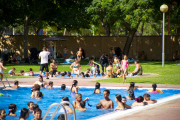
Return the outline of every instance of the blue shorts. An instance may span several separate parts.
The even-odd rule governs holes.
[[[8,74],[12,74],[12,71],[9,71]]]
[[[114,57],[116,54],[113,54]]]
[[[64,54],[65,57],[67,54]]]

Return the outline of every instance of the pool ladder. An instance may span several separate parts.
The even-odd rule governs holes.
[[[66,104],[70,104],[73,108],[74,120],[76,120],[76,116],[75,109],[72,103],[71,103],[67,101],[64,101],[60,103],[55,103],[51,104],[46,112],[46,113],[43,118],[42,120],[46,120],[44,119],[46,118],[49,111],[53,106],[57,106],[57,107],[52,116],[50,120],[54,120],[53,119],[56,113],[60,106],[62,107],[65,113],[65,120],[67,120],[67,113],[65,108],[63,104],[68,103]]]
[[[9,87],[11,87],[8,80],[7,79],[4,73],[2,73],[5,78],[7,83],[8,83]],[[2,83],[4,87],[5,85],[1,78],[0,79]]]

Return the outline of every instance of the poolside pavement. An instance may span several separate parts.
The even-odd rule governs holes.
[[[127,120],[151,120],[180,120],[180,99],[176,99],[178,100],[171,101],[163,105],[148,109],[132,115],[130,115],[120,119]],[[60,78],[54,77],[56,78],[45,79],[44,77],[44,81],[50,82],[48,81],[53,81],[54,85],[57,86],[61,86],[61,84],[66,84],[66,86],[71,86],[74,79],[78,80],[78,86],[93,86],[96,84],[93,82],[89,82],[92,81],[99,80],[99,78],[85,78],[87,79],[75,78],[72,79],[68,78]],[[19,81],[19,85],[33,85],[34,82],[38,80],[37,77],[35,78],[20,78],[8,79],[8,80],[12,86],[15,80],[17,80]],[[101,87],[125,87],[129,86],[129,83],[123,83],[101,83]],[[180,89],[180,85],[173,85],[161,84],[157,84],[158,88],[167,88]],[[150,84],[136,84],[136,86],[138,86],[142,88],[152,88],[152,85]],[[4,83],[7,85],[7,84],[5,81]],[[0,85],[1,86],[2,86],[1,82]],[[128,77],[127,80],[128,82]],[[100,79],[102,79],[101,77]],[[120,81],[122,82],[122,80]],[[118,120],[120,120],[119,118]]]

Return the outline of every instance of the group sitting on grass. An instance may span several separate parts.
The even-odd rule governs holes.
[[[107,89],[103,91],[103,95],[104,99],[100,100],[100,101],[96,106],[97,109],[108,110],[112,110],[113,108],[115,111],[119,110],[123,110],[130,109],[136,106],[143,106],[156,103],[158,101],[156,100],[151,100],[150,97],[151,97],[150,94],[153,95],[154,93],[158,93],[158,92],[156,92],[161,90],[156,90],[157,86],[156,84],[152,84],[152,88],[154,89],[147,91],[151,94],[145,93],[143,96],[135,97],[134,90],[135,89],[139,87],[134,85],[136,84],[133,82],[131,82],[127,89],[129,95],[127,97],[123,97],[119,94],[116,94],[115,97],[115,102],[119,103],[118,104],[114,109],[114,104],[113,102],[109,97],[110,93],[111,92]],[[75,101],[73,101],[74,107],[77,110],[75,111],[83,112],[81,111],[86,111],[86,103],[89,99],[88,97],[83,100],[82,99],[82,94],[77,92],[79,89],[77,80],[74,80],[70,89],[71,92],[69,93],[75,96]],[[42,99],[43,101],[43,94],[40,90],[42,89],[40,88],[53,89],[53,82],[51,81],[50,80],[48,85],[47,82],[43,81],[43,77],[40,75],[38,76],[39,80],[34,83],[31,89],[31,97],[34,99]],[[30,113],[34,115],[34,119],[31,120],[39,120],[43,119],[41,117],[42,112],[38,105],[30,101],[29,103],[28,101],[28,109],[26,108],[22,108],[21,111],[20,120],[24,120],[28,118]],[[11,116],[17,116],[16,114],[17,106],[14,104],[10,104],[9,107],[9,111],[8,115]],[[97,82],[95,85],[94,94],[99,94],[99,96],[101,92],[100,87],[100,83]],[[70,104],[64,103],[65,110],[67,111],[67,114],[71,114],[74,112],[73,111],[69,105]],[[4,119],[6,117],[6,113],[4,109],[0,109],[0,119]],[[14,90],[19,88],[19,83],[17,80],[14,82],[14,86],[11,87],[14,89]],[[131,106],[126,103],[128,98],[128,100],[133,100],[134,102]],[[64,116],[65,115],[61,114],[58,116],[58,120],[64,120]],[[69,98],[65,96],[62,99],[62,101],[66,101],[69,102]],[[66,85],[62,83],[61,90],[66,90]],[[59,112],[64,112],[64,109],[61,108]],[[88,102],[88,106],[90,106],[91,108],[91,106]],[[163,91],[159,92],[160,93],[163,93],[161,92]]]

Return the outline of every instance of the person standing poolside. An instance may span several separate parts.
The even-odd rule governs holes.
[[[115,56],[114,60],[115,68],[116,72],[120,66],[120,58],[119,60],[117,56]]]
[[[50,65],[51,71],[50,70],[51,76],[52,78],[55,73],[56,75],[58,65],[55,60],[54,58],[53,61]]]
[[[76,77],[78,77],[80,73],[81,66],[76,58],[72,64],[71,64],[70,68],[72,71],[72,73],[76,74]]]
[[[124,58],[124,60],[122,60],[121,67],[123,70],[123,85],[125,80],[126,82],[126,76],[125,78],[126,72],[128,68],[127,68],[129,65],[128,57],[125,55]],[[129,69],[130,71],[130,66]]]
[[[43,51],[41,53],[40,51],[39,58],[40,59],[41,59],[40,73],[40,75],[42,75],[42,71],[44,70],[45,67],[46,73],[46,79],[50,79],[48,77],[49,68],[48,70],[48,56],[50,53],[51,52],[47,51],[46,47],[43,47]]]
[[[106,78],[113,78],[113,68],[112,63],[109,63],[109,65],[106,69]]]
[[[142,66],[140,65],[138,60],[135,60],[134,62],[136,66],[135,70],[131,73],[131,76],[138,75],[142,75],[143,69],[142,71]]]
[[[77,54],[76,52],[78,62],[82,61],[81,60],[82,55],[82,51],[81,47],[79,47],[79,51],[77,51]]]
[[[103,54],[100,58],[100,63],[102,67],[102,72],[104,72],[104,67],[106,70],[107,63],[108,65],[108,60],[106,56]]]
[[[4,76],[3,69],[8,69],[3,66],[3,61],[1,57],[0,59],[0,70],[1,80],[3,80],[3,74]]]
[[[63,50],[64,54],[64,59],[66,59],[66,58],[68,51],[66,47],[66,45]]]

